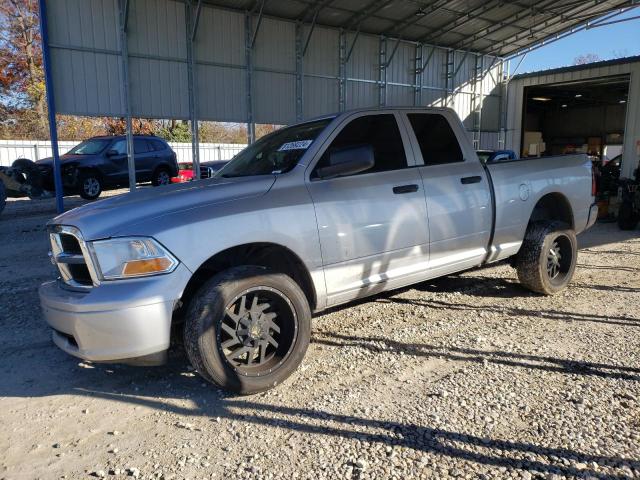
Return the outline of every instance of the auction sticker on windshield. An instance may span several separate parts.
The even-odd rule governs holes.
[[[308,148],[314,140],[302,140],[300,141],[288,142],[283,144],[277,151],[296,150],[304,150]]]

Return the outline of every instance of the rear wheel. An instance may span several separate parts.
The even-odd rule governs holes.
[[[572,279],[577,261],[577,242],[575,234],[565,223],[557,222],[536,222],[530,225],[526,232],[524,241],[516,261],[517,274],[522,285],[535,292],[547,295],[552,295],[564,289]]]
[[[311,327],[311,314],[305,295],[298,286],[289,276],[256,266],[243,266],[229,269],[215,276],[201,287],[194,297],[187,311],[184,334],[185,349],[192,364],[203,377],[223,388],[242,394],[253,394],[272,388],[286,379],[300,365],[309,344]]]
[[[94,200],[98,198],[103,190],[102,179],[94,172],[89,171],[87,172],[81,172],[78,176],[78,181],[79,193],[82,198],[88,200]]]
[[[155,186],[169,185],[171,182],[171,175],[169,170],[165,167],[159,167],[154,173],[152,179],[152,185]]]

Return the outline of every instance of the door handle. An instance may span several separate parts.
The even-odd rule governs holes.
[[[468,184],[479,183],[483,180],[481,176],[470,176],[468,177],[462,177],[460,180],[462,184]]]
[[[410,185],[405,185],[393,187],[393,193],[396,194],[401,194],[408,193],[417,192],[419,188],[417,184],[408,184]]]

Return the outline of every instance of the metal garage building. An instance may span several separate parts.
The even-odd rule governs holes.
[[[640,57],[622,59],[595,63],[583,66],[569,67],[515,76],[509,81],[507,102],[508,116],[506,134],[506,146],[523,156],[540,154],[540,142],[545,154],[571,153],[575,150],[601,157],[606,153],[610,157],[615,156],[605,151],[609,148],[616,153],[622,151],[621,177],[630,178],[640,159]]]
[[[204,120],[247,122],[250,142],[254,139],[255,123],[287,124],[317,115],[359,107],[394,105],[445,106],[455,108],[478,148],[495,148],[504,144],[506,111],[503,102],[505,60],[583,28],[594,26],[636,5],[636,0],[512,0],[161,0],[40,0],[45,66],[53,139],[56,144],[55,113],[98,116],[130,117],[189,119],[192,123],[194,166],[198,174],[197,121]],[[130,186],[135,187],[132,140],[129,134]]]

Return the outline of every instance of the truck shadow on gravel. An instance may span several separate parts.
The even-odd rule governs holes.
[[[467,434],[436,427],[335,413],[315,408],[282,405],[278,399],[277,390],[249,397],[238,397],[216,389],[202,380],[189,366],[181,348],[172,348],[169,365],[153,368],[139,368],[122,365],[89,364],[67,357],[45,341],[33,344],[34,352],[16,351],[7,356],[0,352],[4,358],[13,357],[10,368],[23,371],[14,373],[13,378],[21,378],[20,383],[0,383],[0,396],[23,397],[66,395],[100,399],[167,412],[178,416],[210,419],[214,425],[219,421],[232,421],[242,432],[249,425],[289,430],[293,432],[363,441],[394,447],[399,446],[454,459],[459,459],[498,468],[517,469],[548,474],[605,479],[622,479],[632,477],[632,470],[640,470],[640,461],[613,456],[589,454],[566,448],[555,448],[532,443]],[[486,361],[512,367],[533,368],[573,375],[592,375],[640,382],[640,369],[508,352],[479,350],[464,348],[439,348],[425,344],[406,344],[381,337],[364,338],[320,331],[314,334],[312,343],[338,347],[359,347],[378,353],[396,352],[424,357],[441,356],[455,360],[482,363]],[[52,355],[56,369],[27,369],[31,363],[19,361],[25,354],[34,356]],[[282,388],[296,388],[296,377]],[[176,418],[166,417],[170,427]],[[425,393],[416,392],[416,402]],[[600,466],[596,469],[592,467],[594,461]],[[197,427],[206,428],[201,422]]]
[[[275,400],[271,392],[249,397],[238,397],[217,390],[212,393],[210,384],[202,389],[202,379],[185,376],[185,370],[173,369],[178,378],[172,378],[170,391],[163,387],[163,382],[140,374],[135,374],[136,369],[126,368],[122,373],[137,377],[136,385],[114,392],[107,389],[97,390],[95,380],[85,383],[88,387],[76,389],[74,393],[165,411],[184,417],[205,417],[216,423],[225,420],[231,421],[243,431],[243,426],[252,425],[289,430],[293,432],[350,439],[396,447],[401,447],[500,468],[527,470],[547,474],[603,479],[618,479],[629,478],[633,470],[640,470],[640,461],[611,456],[588,454],[565,448],[548,447],[532,443],[491,438],[487,436],[470,435],[440,428],[334,413],[312,408],[305,408],[269,403],[270,399]],[[191,402],[192,407],[176,405],[175,401],[165,402],[160,398],[167,397]],[[593,468],[593,462],[598,463],[598,469]],[[341,339],[337,344],[345,345]],[[604,474],[603,467],[610,472]]]
[[[430,358],[444,358],[449,360],[470,362],[482,364],[491,363],[512,367],[519,367],[572,375],[584,375],[640,382],[640,368],[581,361],[513,352],[507,352],[496,350],[483,350],[470,348],[450,347],[439,347],[427,344],[410,344],[399,342],[383,337],[358,337],[325,332],[314,336],[313,343],[336,347],[356,347],[365,349],[374,353],[397,352],[407,355]]]
[[[435,427],[330,412],[319,409],[276,404],[277,398],[270,392],[248,397],[238,397],[216,389],[199,378],[189,368],[179,351],[173,351],[171,363],[165,367],[147,369],[123,366],[94,365],[91,369],[77,368],[69,385],[60,385],[53,391],[42,391],[42,384],[31,384],[36,391],[22,392],[23,395],[75,394],[163,411],[182,417],[207,418],[214,424],[227,421],[234,422],[239,432],[249,425],[288,430],[292,432],[349,439],[395,447],[404,447],[423,452],[499,468],[517,469],[548,474],[603,479],[623,479],[632,477],[632,470],[640,470],[640,461],[613,456],[582,453],[568,448],[549,447],[527,442],[498,439],[487,436],[472,435]],[[551,363],[551,370],[574,374],[619,368],[600,364],[579,365],[578,361],[570,365],[553,358],[458,349],[446,349],[453,351],[450,358],[477,361],[487,359],[509,365],[520,366],[520,362],[511,359],[525,356],[528,360]],[[406,345],[380,338],[362,338],[325,334],[313,342],[329,345],[344,346],[355,345],[375,351],[389,351],[379,343],[385,344],[390,350],[425,356],[443,354],[425,345]],[[0,395],[17,394],[15,390],[8,393],[6,384],[0,391]],[[636,375],[625,374],[626,379],[639,379]],[[186,428],[179,421],[176,428]],[[202,423],[198,423],[197,428],[206,429]],[[593,462],[598,463],[598,469],[593,468]],[[280,388],[294,388],[290,384]]]

